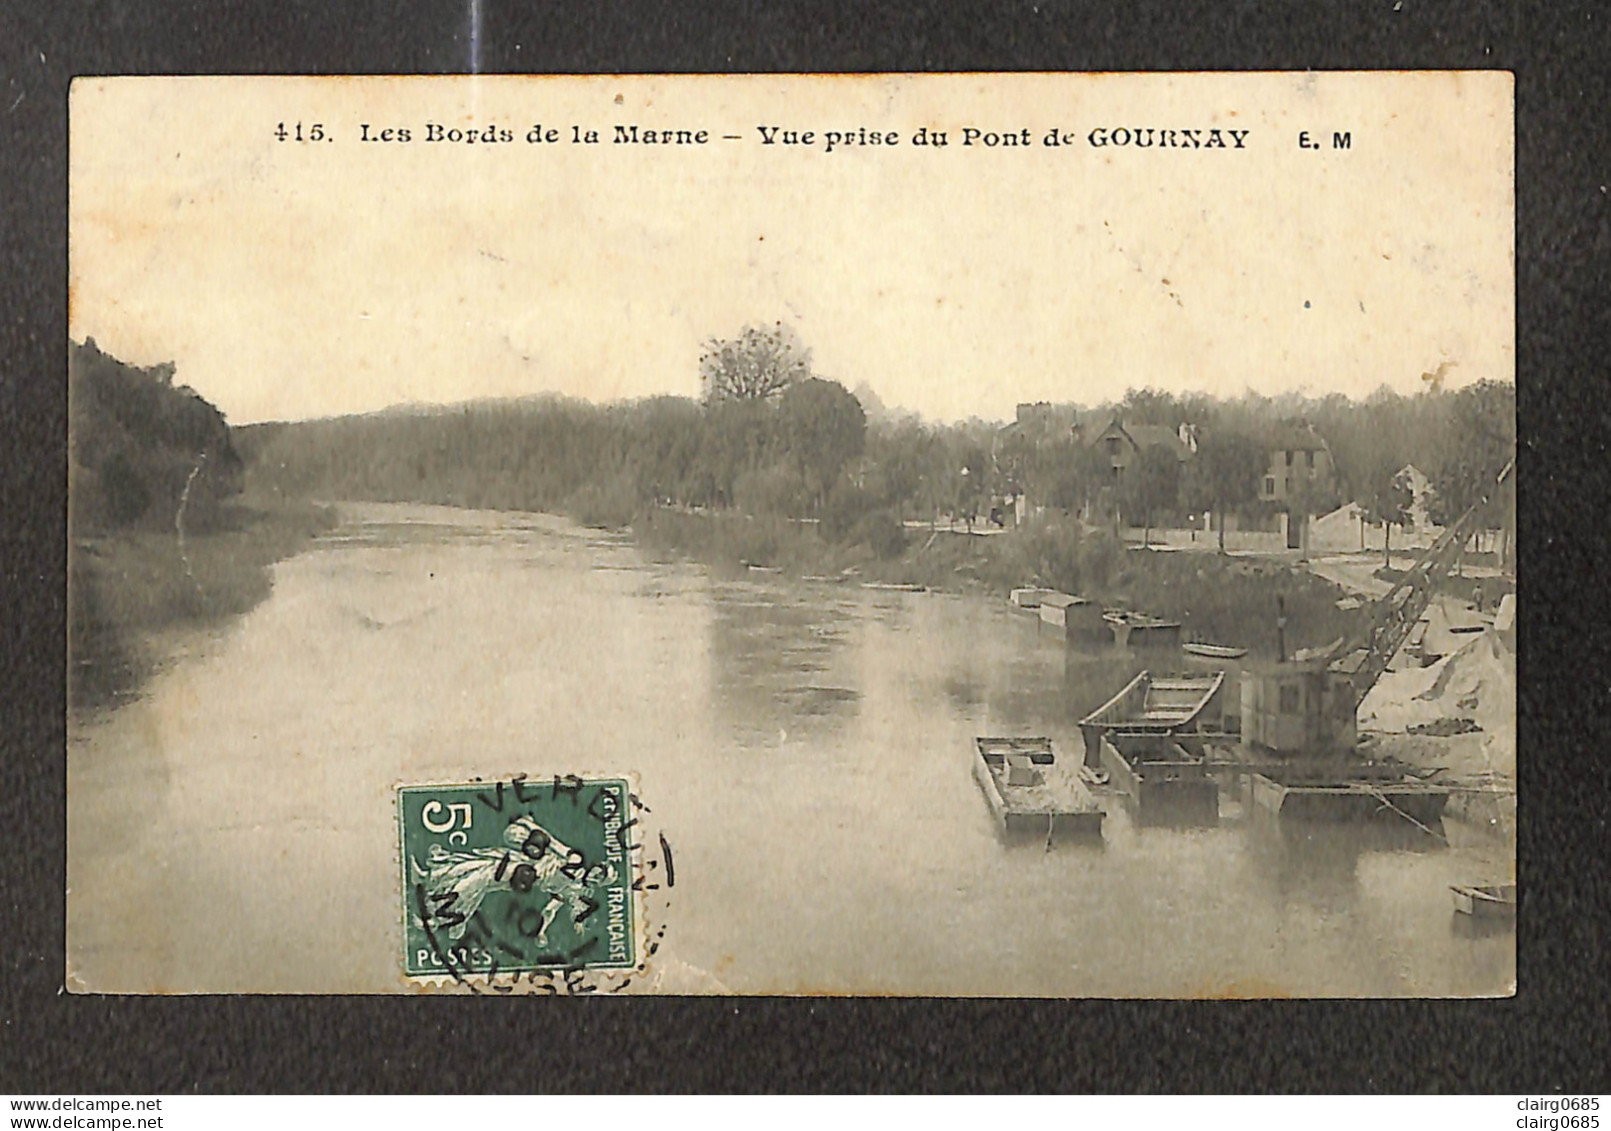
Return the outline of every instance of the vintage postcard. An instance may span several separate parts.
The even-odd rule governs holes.
[[[79,79],[70,103],[70,496],[67,989],[87,993],[825,994],[1074,997],[1478,997],[1516,987],[1515,405],[1512,79],[1505,72]]]

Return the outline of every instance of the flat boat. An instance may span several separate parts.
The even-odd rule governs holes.
[[[1517,905],[1517,884],[1511,883],[1495,885],[1451,885],[1455,911],[1478,918],[1502,918],[1516,915]]]
[[[1156,675],[1144,670],[1106,702],[1080,720],[1079,724],[1085,744],[1085,765],[1105,768],[1112,786],[1130,799],[1143,819],[1188,820],[1199,823],[1218,822],[1219,784],[1207,769],[1203,734],[1224,728],[1223,710],[1215,705],[1226,682],[1225,670],[1181,675]]]
[[[1167,736],[1108,733],[1099,739],[1101,763],[1113,788],[1127,798],[1141,823],[1216,825],[1219,815],[1219,786],[1200,751],[1195,753]]]
[[[1059,595],[1057,590],[1041,587],[1018,587],[1011,590],[1009,594],[1009,602],[1014,608],[1030,611],[1038,611],[1044,597]]]
[[[1447,785],[1414,777],[1400,768],[1369,763],[1338,766],[1300,763],[1285,767],[1265,767],[1247,777],[1252,804],[1282,817],[1309,820],[1405,820],[1426,830],[1439,821],[1452,791]]]
[[[1111,610],[1103,613],[1103,620],[1111,631],[1118,647],[1172,647],[1180,644],[1182,622],[1158,617],[1142,613]]]
[[[1050,738],[977,737],[975,743],[974,774],[1001,832],[1009,834],[1034,834],[1049,837],[1057,833],[1099,837],[1105,813],[1090,792],[1080,775],[1057,762]]]
[[[1061,635],[1066,642],[1100,639],[1102,633],[1103,622],[1100,607],[1084,598],[1057,592],[1051,592],[1040,597],[1038,612],[1043,628],[1050,629],[1054,635]]]

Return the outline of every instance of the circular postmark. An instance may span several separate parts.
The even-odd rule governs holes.
[[[402,975],[412,989],[427,991],[563,994],[619,993],[646,987],[654,977],[676,876],[673,849],[639,795],[633,775],[556,774],[546,779],[523,775],[491,780],[400,786],[396,789],[404,909]]]

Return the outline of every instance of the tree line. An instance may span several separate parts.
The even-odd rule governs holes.
[[[1495,478],[1515,453],[1515,386],[1510,383],[1483,379],[1453,391],[1443,389],[1440,377],[1412,396],[1400,394],[1385,385],[1360,402],[1337,393],[1315,398],[1296,391],[1274,398],[1252,393],[1224,400],[1196,393],[1178,394],[1152,388],[1130,389],[1118,403],[1072,408],[1077,433],[1092,436],[1111,422],[1190,429],[1197,450],[1184,461],[1162,446],[1144,448],[1119,484],[1107,484],[1106,501],[1139,526],[1150,526],[1156,517],[1211,511],[1219,521],[1222,547],[1226,514],[1254,517],[1277,510],[1316,516],[1352,499],[1361,505],[1369,522],[1387,527],[1406,525],[1413,499],[1405,469],[1414,466],[1429,478],[1428,510],[1432,521],[1447,525],[1487,496],[1483,519],[1490,528],[1514,527],[1514,479],[1495,492]],[[1104,466],[1093,449],[1081,454],[1078,441],[1041,439],[1019,445],[1007,465],[1013,486],[1022,484],[1032,498],[1066,508],[1074,497],[1090,500],[1092,484],[1101,492]],[[1269,467],[1271,454],[1296,427],[1310,429],[1326,442],[1335,475],[1313,481],[1295,477],[1291,496],[1278,502],[1260,499],[1259,486]]]
[[[663,396],[606,404],[549,396],[246,427],[220,439],[202,428],[184,443],[216,452],[216,466],[226,471],[244,457],[259,488],[293,498],[366,499],[565,512],[596,525],[624,525],[646,507],[672,506],[816,520],[825,536],[899,549],[903,522],[958,516],[981,523],[1016,494],[1052,511],[1121,512],[1138,525],[1184,512],[1256,510],[1273,431],[1303,422],[1327,439],[1337,475],[1333,498],[1296,500],[1313,513],[1342,499],[1358,499],[1376,519],[1402,523],[1408,502],[1396,477],[1407,464],[1419,467],[1434,483],[1434,519],[1448,520],[1478,498],[1515,447],[1514,385],[1486,380],[1452,391],[1432,386],[1407,397],[1384,387],[1367,398],[1245,395],[1232,399],[1133,388],[1118,403],[1066,407],[1055,427],[1007,427],[978,419],[942,425],[884,410],[874,398],[816,374],[809,350],[787,326],[749,326],[730,338],[708,340],[699,360],[701,397]],[[1125,423],[1192,428],[1197,452],[1183,461],[1160,446],[1146,448],[1118,486],[1092,437],[1116,416]],[[139,477],[148,498],[170,498],[192,455],[169,468]],[[163,374],[141,371],[146,384],[163,387]],[[125,499],[118,513],[141,509]],[[103,473],[105,453],[90,461]]]

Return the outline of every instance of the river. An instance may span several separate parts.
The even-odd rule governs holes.
[[[695,564],[651,562],[626,537],[585,530],[553,516],[354,504],[334,532],[275,568],[272,596],[233,623],[188,637],[135,701],[70,726],[68,758],[69,986],[102,991],[396,991],[402,922],[393,790],[400,783],[577,771],[631,771],[676,855],[676,894],[663,913],[670,988],[740,992],[1076,996],[1434,996],[1508,993],[1515,979],[1514,933],[1471,934],[1452,914],[1448,886],[1509,870],[1509,846],[1446,820],[1448,844],[1396,827],[1281,826],[1228,800],[1214,828],[1139,827],[1113,796],[1102,843],[1002,844],[970,771],[975,734],[1047,733],[1070,758],[1079,750],[1075,720],[1139,670],[1135,657],[1080,654],[1038,633],[1037,622],[986,597],[872,590],[757,574],[728,579]]]

